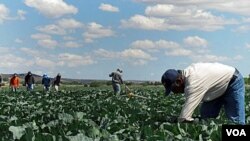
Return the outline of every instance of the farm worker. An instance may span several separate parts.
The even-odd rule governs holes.
[[[29,91],[33,90],[35,81],[33,76],[31,72],[29,71],[25,77],[25,86],[27,87],[27,91]]]
[[[59,91],[59,87],[61,82],[61,75],[59,72],[56,77],[55,77],[53,81],[53,85],[56,91]]]
[[[44,87],[45,92],[46,91],[49,91],[50,87],[50,83],[51,79],[49,78],[47,74],[43,74],[42,83]]]
[[[20,83],[20,79],[15,72],[10,80],[10,87],[13,92],[17,92],[17,90],[19,87]]]
[[[3,84],[1,83],[3,83],[3,79],[1,73],[0,76],[0,88]]]
[[[171,91],[176,94],[180,93],[184,93],[186,99],[181,112],[177,120],[180,122],[189,122],[193,121],[192,115],[197,106],[201,103],[200,108],[200,114],[202,119],[215,118],[219,115],[220,110],[224,105],[225,112],[228,119],[237,124],[245,125],[245,91],[244,80],[242,76],[238,70],[234,67],[218,63],[194,63],[188,67],[183,70],[179,70],[171,69],[167,70],[162,76],[161,81],[165,88],[165,94],[169,95]]]
[[[113,89],[115,94],[120,94],[121,90],[121,88],[120,84],[123,84],[122,75],[122,70],[118,68],[116,71],[117,72],[111,72],[113,73],[109,74],[109,77],[112,77],[112,83]]]

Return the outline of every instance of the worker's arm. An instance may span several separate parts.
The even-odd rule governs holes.
[[[192,121],[195,119],[191,117],[193,116],[192,115],[194,111],[198,106],[199,104],[202,100],[206,92],[205,88],[204,90],[199,89],[199,91],[192,91],[196,93],[189,93],[185,94],[186,98],[186,100],[182,109],[180,116],[178,117],[178,121],[181,122],[188,121]]]

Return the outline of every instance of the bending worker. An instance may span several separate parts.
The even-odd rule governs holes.
[[[184,93],[186,100],[182,109],[181,113],[178,118],[178,122],[188,122],[193,121],[192,115],[194,111],[198,106],[201,102],[200,113],[202,119],[211,118],[216,118],[219,114],[221,108],[224,107],[227,118],[233,122],[237,124],[245,125],[245,91],[244,80],[241,74],[236,68],[222,64],[218,63],[197,63],[191,65],[183,70],[168,69],[162,76],[161,81],[164,86],[166,90],[166,95],[169,95],[171,91],[176,94],[180,93]]]

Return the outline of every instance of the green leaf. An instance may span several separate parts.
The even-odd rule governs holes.
[[[21,126],[10,126],[9,129],[10,133],[11,131],[13,135],[13,139],[18,139],[19,140],[25,133],[25,128]]]
[[[81,133],[80,133],[75,136],[66,136],[67,139],[69,139],[69,141],[92,141],[94,140],[90,138]]]

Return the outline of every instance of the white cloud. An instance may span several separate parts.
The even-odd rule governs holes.
[[[197,36],[190,36],[186,38],[185,37],[184,42],[185,44],[192,47],[206,47],[208,43],[206,40]]]
[[[168,56],[191,56],[192,55],[192,51],[186,49],[180,48],[176,48],[178,49],[174,49],[166,51],[165,54]]]
[[[24,57],[19,57],[15,55],[10,53],[11,54],[5,54],[1,56],[0,66],[1,68],[5,68],[9,69],[18,68],[22,66],[22,65],[27,67],[27,64],[25,59],[22,58]]]
[[[6,47],[0,47],[0,52],[4,54],[6,53],[10,53],[11,51],[11,49]]]
[[[91,57],[92,56],[83,56],[67,53],[61,53],[63,54],[59,54],[58,58],[61,63],[62,64],[67,65],[69,67],[77,67],[86,65],[90,65],[96,63]]]
[[[250,29],[250,25],[242,25],[233,30],[234,32],[243,33],[249,33]]]
[[[41,32],[49,34],[61,35],[65,35],[66,33],[66,31],[61,27],[57,25],[53,24],[49,25],[47,25],[43,27],[37,27],[36,29]]]
[[[25,14],[26,16],[26,12],[22,10],[19,10],[18,9],[17,14],[19,18],[19,19],[24,20],[26,19]]]
[[[58,42],[56,40],[50,39],[45,39],[43,40],[38,40],[38,45],[42,46],[40,47],[51,48],[51,49],[57,47],[58,46]]]
[[[157,59],[151,56],[151,55],[147,53],[142,50],[138,49],[126,49],[122,51],[118,52],[110,51],[104,49],[100,49],[95,51],[94,50],[95,55],[99,57],[99,58],[110,59],[118,59],[129,62],[130,64],[135,65],[145,65],[148,61],[152,60],[156,60]]]
[[[64,42],[64,46],[70,48],[77,48],[81,46],[79,43],[71,41],[69,41],[65,43]]]
[[[250,44],[248,43],[246,43],[245,47],[248,49],[250,49]]]
[[[191,58],[195,61],[204,62],[221,62],[230,60],[231,59],[225,56],[218,56],[209,54],[205,54],[201,55],[195,54],[197,55],[193,55]]]
[[[36,39],[39,46],[47,48],[52,48],[50,49],[57,47],[59,43],[55,40],[54,41],[50,35],[38,33],[39,34],[35,34],[31,35],[32,40],[33,39]]]
[[[51,36],[46,34],[36,33],[38,34],[32,34],[31,37],[33,39],[43,40],[44,39],[51,39]]]
[[[20,39],[18,38],[14,40],[16,41],[14,42],[18,43],[22,43],[24,42]]]
[[[36,57],[35,60],[35,64],[41,67],[45,68],[50,69],[54,68],[57,64],[54,62],[50,60],[38,57]]]
[[[115,33],[109,28],[105,28],[101,25],[93,22],[94,23],[90,23],[87,28],[87,30],[83,35],[85,39],[86,42],[93,42],[94,40],[94,39],[107,37],[114,36]]]
[[[100,10],[111,12],[119,12],[119,8],[116,7],[109,4],[106,4],[102,3],[99,7]]]
[[[117,58],[121,57],[119,55],[119,53],[111,51],[110,51],[103,49],[97,49],[99,50],[95,50],[94,53],[99,57],[107,58],[108,59]]]
[[[37,50],[33,50],[29,48],[20,48],[20,51],[24,52],[26,55],[32,56],[36,57],[34,56],[39,57],[42,53],[41,52]]]
[[[237,55],[233,57],[233,61],[234,60],[238,61],[243,59],[244,57],[240,55]]]
[[[143,50],[152,51],[159,51],[161,49],[173,49],[178,48],[180,47],[178,43],[172,41],[160,40],[153,42],[155,41],[147,40],[138,40],[131,43],[132,48],[143,49]]]
[[[76,14],[78,11],[79,10],[75,7],[71,5],[69,5],[62,0],[25,0],[25,4],[30,7],[32,7],[38,10],[39,12],[48,17],[55,18],[56,18],[69,14]]]
[[[121,20],[121,26],[127,28],[136,28],[148,30],[157,30],[161,31],[170,30],[188,30],[193,29],[205,31],[213,31],[221,29],[226,25],[237,24],[239,23],[235,20],[229,20],[225,19],[222,17],[214,15],[210,12],[202,9],[198,9],[195,7],[189,7],[177,6],[169,4],[157,4],[159,5],[152,6],[148,6],[145,11],[146,16],[142,15],[135,15],[131,17],[127,20]]]
[[[121,57],[128,58],[135,58],[149,60],[154,60],[154,58],[149,54],[139,49],[127,49],[125,50],[120,53],[121,55]]]
[[[83,24],[80,22],[72,18],[66,19],[65,18],[60,20],[56,23],[59,25],[59,26],[65,29],[74,29],[83,27]]]
[[[166,20],[162,18],[148,17],[141,15],[136,15],[132,17],[128,20],[121,20],[121,27],[128,28],[134,28],[150,30],[160,30],[158,31],[166,30],[170,29],[170,28]]]
[[[9,19],[9,10],[4,4],[0,4],[0,23],[3,23],[4,21]]]
[[[204,9],[208,9],[217,10],[222,12],[226,12],[238,14],[249,16],[250,14],[250,8],[249,10],[250,1],[248,0],[237,0],[239,1],[231,0],[218,0],[214,1],[208,0],[177,0],[179,1],[175,0],[135,0],[133,1],[139,2],[151,4],[169,4],[181,6],[186,7],[199,7]]]
[[[70,41],[75,40],[75,38],[71,36],[65,36],[64,35],[63,40]]]

